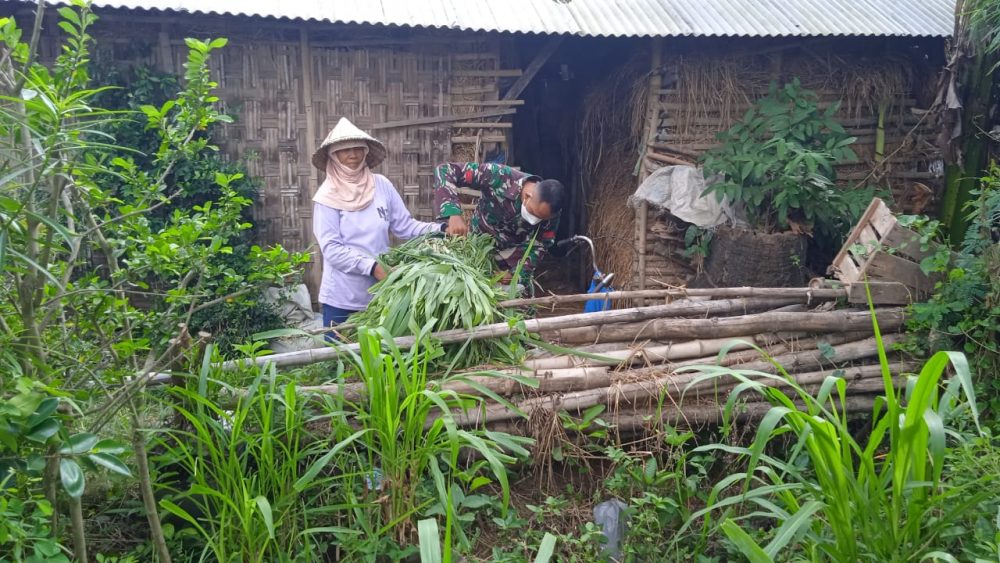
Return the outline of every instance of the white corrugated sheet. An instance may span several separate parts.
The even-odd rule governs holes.
[[[778,36],[949,36],[953,29],[955,0],[487,0],[94,0],[95,6],[163,11],[240,15],[346,23],[357,23],[421,28],[589,36],[668,37],[685,36],[732,36],[755,37]]]

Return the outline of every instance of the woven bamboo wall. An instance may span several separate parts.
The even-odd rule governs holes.
[[[341,25],[300,24],[240,18],[179,16],[100,11],[101,18],[93,33],[102,49],[109,49],[122,65],[148,64],[181,75],[187,51],[183,38],[227,37],[230,43],[211,59],[211,68],[224,109],[236,118],[235,123],[221,127],[218,142],[227,157],[244,161],[251,175],[262,180],[263,191],[254,209],[263,244],[278,244],[295,251],[313,249],[313,259],[307,268],[306,280],[315,299],[322,270],[312,231],[312,196],[323,175],[311,166],[310,155],[343,115],[387,144],[388,158],[376,171],[390,178],[416,218],[430,221],[437,215],[433,207],[432,173],[437,164],[450,160],[473,160],[492,154],[506,154],[509,143],[510,114],[485,119],[471,114],[501,111],[510,106],[495,102],[507,84],[521,73],[516,69],[500,69],[500,44],[496,36],[470,33],[422,32]],[[471,116],[466,119],[395,127],[396,122],[461,114]],[[58,43],[51,37],[44,43],[51,57]],[[46,28],[58,31],[54,23]]]
[[[767,94],[771,80],[786,81],[798,76],[803,86],[819,94],[821,108],[838,101],[842,104],[835,117],[857,141],[854,147],[860,161],[837,166],[838,182],[842,185],[873,185],[891,190],[897,211],[912,213],[932,211],[934,203],[930,196],[940,192],[943,168],[939,151],[934,145],[935,125],[920,106],[935,83],[936,69],[913,66],[906,58],[890,53],[864,57],[842,52],[836,42],[820,52],[809,49],[773,49],[768,53],[740,55],[745,49],[724,55],[678,55],[666,48],[663,57],[663,88],[651,100],[656,102],[655,152],[694,163],[699,155],[716,145],[715,135],[738,121],[754,101]],[[665,213],[652,209],[648,211],[645,238],[636,230],[636,254],[645,251],[645,287],[682,284],[692,272],[691,261],[683,257],[684,233]],[[885,160],[876,163],[875,142],[880,102],[885,104]],[[669,163],[644,160],[649,172]],[[638,286],[639,271],[636,265],[633,281]]]

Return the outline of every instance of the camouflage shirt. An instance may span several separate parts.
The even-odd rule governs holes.
[[[522,271],[526,278],[532,274],[541,256],[553,246],[558,225],[558,215],[532,226],[521,217],[521,205],[520,194],[524,183],[530,180],[539,181],[539,177],[517,171],[508,166],[490,163],[445,163],[435,169],[435,197],[439,210],[440,219],[462,214],[457,188],[467,188],[479,190],[482,194],[472,218],[471,231],[493,236],[497,250],[495,260],[498,268],[512,273],[527,253]]]

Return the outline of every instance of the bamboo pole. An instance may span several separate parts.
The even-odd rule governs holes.
[[[652,151],[648,151],[645,156],[649,159],[657,162],[669,165],[695,166],[692,162],[678,158],[665,155]]]
[[[681,405],[686,387],[702,375],[702,370],[678,373],[667,368],[664,374],[632,383],[619,384],[558,395],[552,395],[528,398],[515,403],[516,410],[501,404],[489,404],[475,411],[454,411],[453,416],[458,424],[465,426],[473,426],[485,423],[518,418],[521,412],[531,415],[534,411],[566,411],[573,415],[599,404],[610,406],[631,405],[636,406],[662,402]],[[883,385],[880,369],[868,368],[868,376],[847,380],[848,388],[852,389],[860,380],[869,379],[875,382],[858,386],[871,392],[876,385]],[[830,375],[832,370],[802,374],[808,379],[813,381],[823,374]],[[759,373],[773,373],[776,369],[772,366],[770,370]],[[705,390],[711,383],[707,383],[699,388]],[[730,380],[729,385],[735,385],[737,380]],[[720,377],[717,385],[726,381]],[[792,375],[796,382],[798,376]],[[728,389],[722,385],[719,389]]]
[[[734,351],[746,350],[751,347],[748,342],[737,343],[731,338],[697,340],[654,346],[621,349],[601,353],[599,358],[591,358],[567,355],[529,360],[524,363],[526,368],[538,370],[565,369],[573,367],[594,366],[611,366],[645,364],[656,364],[672,361],[710,356],[718,353],[729,344]]]
[[[660,110],[659,105],[663,77],[662,70],[663,38],[653,38],[651,42],[651,60],[649,86],[643,142],[640,152],[645,153],[649,144],[655,141]],[[636,225],[636,242],[638,253],[637,259],[638,289],[643,290],[646,284],[646,241],[648,233],[648,203],[644,201],[638,207]],[[641,185],[648,175],[647,168],[643,166],[641,157],[637,165],[638,182],[636,186]],[[642,305],[644,301],[640,297],[637,304]]]
[[[760,307],[781,306],[800,301],[802,297],[789,297],[781,298],[760,298],[701,301],[569,315],[538,319],[526,319],[519,324],[527,333],[533,333],[605,323],[635,322],[668,316],[704,316],[750,310]],[[218,364],[221,370],[231,370],[243,367],[273,364],[277,367],[289,367],[307,365],[336,359],[343,352],[358,352],[360,346],[356,344],[334,344],[328,347],[277,354],[250,359],[232,360]],[[447,344],[507,337],[518,330],[517,326],[513,327],[506,322],[477,327],[471,330],[460,329],[437,332],[430,335],[440,343]],[[411,348],[417,340],[412,336],[394,338],[395,345],[400,348]]]
[[[795,313],[789,312],[771,312],[733,317],[697,319],[657,319],[647,322],[572,328],[541,334],[548,340],[564,344],[612,342],[660,338],[686,338],[733,337],[767,332],[777,327],[789,331],[820,332],[873,331],[872,316],[868,311],[840,311]],[[877,313],[880,328],[887,332],[896,330],[902,326],[904,317],[902,308],[881,309]]]
[[[877,355],[877,339],[873,337],[867,339],[832,347],[826,350],[811,350],[799,353],[793,353],[772,357],[771,361],[761,360],[738,365],[739,369],[754,370],[766,370],[771,368],[774,362],[790,372],[795,372],[805,370],[819,369],[826,365],[863,359]],[[902,334],[882,335],[882,341],[886,350],[891,350],[894,345],[900,342],[906,337]]]
[[[514,395],[573,392],[610,386],[613,382],[631,379],[647,379],[661,376],[679,368],[697,365],[710,365],[731,366],[760,359],[760,352],[752,349],[742,353],[731,353],[720,361],[714,356],[696,358],[671,364],[613,372],[606,366],[577,367],[557,369],[511,369],[495,370],[492,376],[481,371],[471,372],[462,380],[449,381],[440,388],[470,395],[480,395],[479,387],[487,389],[501,396],[509,397]],[[365,397],[366,385],[361,382],[345,382],[334,384],[296,387],[296,392],[303,394],[319,394],[340,395],[348,401],[358,401]],[[772,356],[789,352],[788,345],[780,344],[767,350]],[[524,385],[516,380],[497,375],[516,375],[520,378],[533,381],[536,386]],[[804,340],[806,348],[816,349],[817,339]],[[828,335],[830,344],[841,343],[834,339],[844,335]],[[847,370],[845,377],[850,378],[854,372]],[[437,382],[431,382],[427,388],[435,388]]]
[[[554,295],[542,297],[507,300],[497,304],[502,308],[511,308],[515,307],[575,303],[597,300],[606,301],[645,298],[669,300],[696,297],[725,298],[776,297],[800,297],[807,302],[831,300],[848,297],[847,289],[827,288],[777,288],[731,287],[729,288],[686,288],[620,291],[597,294]]]
[[[689,428],[720,424],[723,420],[724,405],[712,404],[692,405],[681,408],[671,405],[664,405],[658,416],[640,412],[622,413],[613,419],[618,432],[628,432],[646,429],[653,429],[652,425],[658,422],[675,426],[683,426]],[[747,402],[737,406],[733,413],[734,420],[738,422],[750,422],[759,420],[771,410],[772,404],[763,401]],[[849,414],[871,413],[878,394],[847,396],[845,408]],[[806,409],[801,403],[795,402],[801,411]]]
[[[496,374],[507,375],[516,375],[521,378],[534,381],[537,387],[526,386],[515,380],[495,375],[470,375],[466,377],[467,381],[457,380],[444,383],[440,389],[471,395],[480,395],[479,390],[470,382],[502,396],[529,393],[561,393],[611,384],[611,373],[607,367],[598,366],[551,370],[498,370]],[[346,383],[311,386],[298,386],[295,391],[302,394],[318,394],[341,395],[348,401],[357,401],[365,398],[366,386],[363,382],[346,382]],[[437,387],[437,382],[429,382],[428,389]]]
[[[803,334],[792,336],[783,340],[770,338],[771,335],[758,335],[754,337],[745,337],[742,339],[753,341],[767,356],[776,357],[787,354],[796,353],[817,349],[821,343],[835,346],[866,339],[871,334],[850,333],[830,334],[809,337]],[[722,359],[716,354],[711,356],[680,361],[670,363],[674,367],[694,365],[716,365],[725,367],[738,366],[760,360],[763,353],[755,348],[741,351],[729,351]]]
[[[607,366],[644,364],[655,364],[680,360],[710,356],[718,353],[727,346],[733,351],[748,350],[751,346],[747,341],[737,342],[730,338],[696,340],[680,343],[604,352],[600,354],[600,358],[590,358],[575,356],[560,356],[527,360],[524,367],[537,370],[560,369],[589,366]],[[793,352],[775,357],[775,361],[787,367],[797,368],[803,366],[819,367],[829,362],[840,362],[863,358],[875,354],[877,350],[874,337],[833,346],[828,351],[810,350]],[[887,349],[902,338],[898,334],[887,334],[882,337]],[[749,369],[766,369],[770,364],[763,361],[756,361],[740,366]]]

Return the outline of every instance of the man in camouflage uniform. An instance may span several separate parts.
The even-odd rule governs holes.
[[[447,221],[447,234],[459,236],[469,233],[469,227],[463,218],[457,188],[475,189],[482,193],[472,219],[471,231],[491,235],[495,241],[495,261],[498,269],[505,273],[504,283],[510,283],[511,276],[523,259],[521,282],[527,288],[539,260],[554,244],[560,211],[566,200],[565,187],[556,180],[544,180],[537,176],[520,172],[508,166],[492,163],[445,163],[435,169],[435,197],[439,210],[439,219]]]

